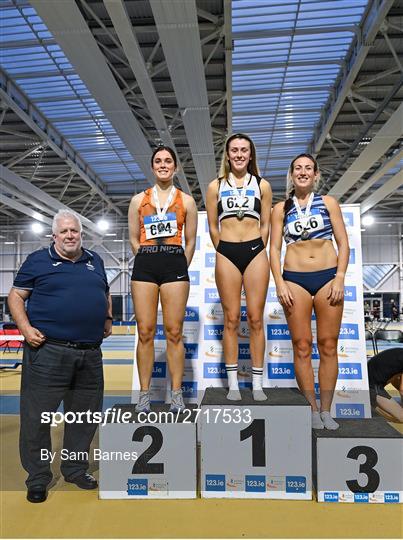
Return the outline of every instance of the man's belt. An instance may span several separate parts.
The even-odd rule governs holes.
[[[78,349],[83,350],[94,350],[99,348],[102,342],[92,343],[79,342],[59,340],[57,339],[46,337],[45,343],[53,344],[70,348]]]

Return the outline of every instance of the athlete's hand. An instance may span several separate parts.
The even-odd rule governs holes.
[[[277,297],[279,301],[282,306],[288,309],[292,307],[294,300],[292,293],[288,286],[284,281],[283,283],[278,286],[277,285],[276,291]]]
[[[344,279],[336,276],[330,283],[329,292],[327,298],[331,306],[339,305],[343,302],[344,298]]]
[[[31,347],[36,348],[40,347],[44,342],[46,338],[44,334],[37,329],[31,326],[29,326],[23,330],[22,329],[22,333],[26,341]]]

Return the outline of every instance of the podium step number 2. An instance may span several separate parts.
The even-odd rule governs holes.
[[[131,411],[133,423],[109,423],[100,427],[100,447],[109,459],[100,461],[100,499],[114,499],[157,498],[161,499],[196,498],[196,425],[193,418],[189,418],[189,423],[164,421],[164,417],[169,418],[167,405],[154,406],[153,411],[162,419],[156,423],[146,422],[147,416],[143,413],[144,418],[134,412],[134,406],[114,406]]]

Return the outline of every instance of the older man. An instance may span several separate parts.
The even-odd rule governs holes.
[[[95,253],[82,248],[82,229],[79,217],[70,210],[60,210],[54,217],[52,228],[54,242],[47,248],[36,251],[29,255],[19,270],[8,298],[11,313],[25,339],[23,360],[21,390],[21,404],[20,453],[22,465],[28,473],[27,484],[27,499],[31,502],[44,502],[47,497],[47,488],[52,479],[50,464],[51,441],[49,423],[43,423],[42,413],[56,411],[63,400],[65,412],[100,411],[102,407],[103,387],[102,356],[100,346],[103,339],[111,334],[112,320],[109,289],[102,259]],[[93,489],[97,487],[97,480],[87,473],[89,448],[97,426],[82,416],[83,423],[65,423],[63,454],[68,457],[62,461],[61,471],[66,480],[83,489]]]

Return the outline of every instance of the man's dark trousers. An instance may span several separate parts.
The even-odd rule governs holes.
[[[102,411],[103,387],[103,378],[102,357],[100,347],[92,349],[79,349],[44,342],[40,348],[34,349],[25,343],[24,348],[22,374],[20,410],[21,421],[20,432],[20,453],[22,465],[29,475],[26,481],[27,488],[48,485],[52,479],[49,459],[41,460],[41,450],[51,450],[50,424],[41,422],[41,412],[56,412],[61,402],[64,401],[64,413],[69,412]],[[83,423],[65,423],[63,448],[69,452],[88,452],[98,424],[88,422],[86,416],[82,416]],[[61,461],[61,471],[64,477],[71,479],[86,472],[89,464],[87,459],[69,459]],[[82,453],[79,458],[85,457]]]

